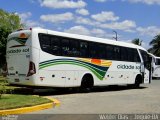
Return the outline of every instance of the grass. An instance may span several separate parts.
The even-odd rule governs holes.
[[[13,94],[3,94],[1,99],[0,100],[0,110],[4,110],[9,109],[18,108],[31,106],[38,105],[45,103],[48,103],[52,101],[50,100],[49,99],[37,96],[29,95],[22,95],[14,93],[14,91],[15,90],[18,88],[19,91],[23,91],[24,88],[10,86],[6,85],[5,88],[7,91],[11,91],[9,90],[13,91],[13,92],[8,92]],[[5,78],[1,76],[0,77],[0,84],[5,84],[6,82],[6,78]]]
[[[40,96],[27,95],[23,95],[9,94],[5,94],[1,100],[0,98],[0,110],[3,110],[16,108],[27,107],[41,104],[46,103],[52,102],[49,100],[50,99],[39,97]]]

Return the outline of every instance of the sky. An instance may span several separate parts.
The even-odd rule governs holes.
[[[139,38],[142,42],[142,46],[147,49],[150,48],[149,43],[157,34],[160,34],[160,0],[0,0],[0,8],[8,12],[18,14],[21,19],[21,23],[25,24],[27,28],[38,27],[52,30],[84,35],[104,38],[108,38],[114,40],[115,34],[114,30],[117,32],[119,41],[131,42],[132,39]]]

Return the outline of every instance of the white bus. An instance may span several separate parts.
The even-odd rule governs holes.
[[[15,85],[36,86],[59,87],[79,87],[83,89],[88,89],[88,90],[94,86],[119,85],[133,85],[138,86],[143,83],[148,83],[151,81],[150,72],[150,63],[147,51],[143,48],[139,46],[133,44],[117,41],[106,39],[99,38],[80,35],[66,33],[53,31],[44,29],[33,28],[29,30],[22,30],[15,32],[11,33],[8,38],[7,49],[6,54],[8,73],[9,83]]]
[[[157,57],[150,53],[149,54],[152,58],[152,63],[151,61],[152,65],[152,77],[153,79],[160,78],[160,57]]]

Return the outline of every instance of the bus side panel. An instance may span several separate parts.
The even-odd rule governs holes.
[[[140,72],[140,63],[128,62],[116,61],[112,61],[112,65],[110,66],[103,79],[101,80],[90,71],[79,71],[80,78],[79,83],[80,85],[81,83],[81,81],[84,75],[88,73],[92,75],[94,79],[94,86],[98,86],[113,85],[129,84],[133,84],[135,83],[135,79],[138,74],[142,74]]]
[[[48,54],[42,51],[40,53],[40,61],[41,61],[39,65],[39,80],[37,84],[41,86],[45,86],[58,87],[71,87],[80,86],[79,82],[78,84],[79,76],[79,70],[85,70],[82,67],[70,64],[63,64],[53,63],[49,63],[53,60],[54,61],[57,59],[61,59],[61,57],[53,56],[53,55],[51,56]]]
[[[113,85],[117,84],[115,85],[122,84],[133,84],[135,81],[136,76],[139,74],[140,74],[140,63],[129,62],[117,61],[112,61],[112,65],[111,65],[106,73],[105,77],[104,78],[101,83],[99,81],[99,86],[100,84],[105,85]],[[98,82],[97,83],[98,85]]]
[[[66,79],[65,74],[66,76],[66,71],[57,71],[44,69],[43,70],[39,70],[39,81],[36,83],[40,86],[44,86],[57,87],[65,87],[65,83]]]

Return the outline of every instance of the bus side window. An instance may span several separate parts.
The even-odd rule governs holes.
[[[42,50],[48,53],[51,53],[51,43],[50,36],[49,35],[39,34],[40,45]]]
[[[118,61],[122,60],[121,59],[120,47],[118,46],[114,46],[114,59]]]
[[[98,53],[97,49],[96,49],[98,44],[94,43],[95,42],[90,42],[89,45],[89,53],[90,51],[89,56],[91,58],[98,58],[97,51]]]
[[[128,61],[130,62],[134,62],[134,52],[132,48],[127,48],[128,56]]]
[[[107,45],[106,48],[106,59],[109,60],[113,60],[114,59],[113,55],[114,57],[114,53],[113,46],[111,45]]]
[[[88,47],[88,43],[83,41],[81,41],[80,44],[80,57],[85,57],[85,58],[89,57],[88,54],[89,50]]]
[[[134,49],[134,62],[141,62],[140,57],[137,50],[138,49]]]
[[[80,53],[79,44],[79,40],[70,39],[70,56],[77,57],[79,57]]]
[[[98,56],[98,58],[102,59],[106,59],[106,48],[104,44],[99,44],[97,48]]]
[[[67,56],[69,56],[69,50],[70,52],[69,47],[69,40],[65,38],[62,38],[61,42],[62,48],[62,55]]]
[[[54,55],[61,55],[60,52],[61,54],[60,43],[60,39],[58,37],[52,36],[51,39],[51,43],[52,47],[51,48],[53,56]]]
[[[121,61],[128,61],[128,55],[127,48],[125,47],[121,47]]]

